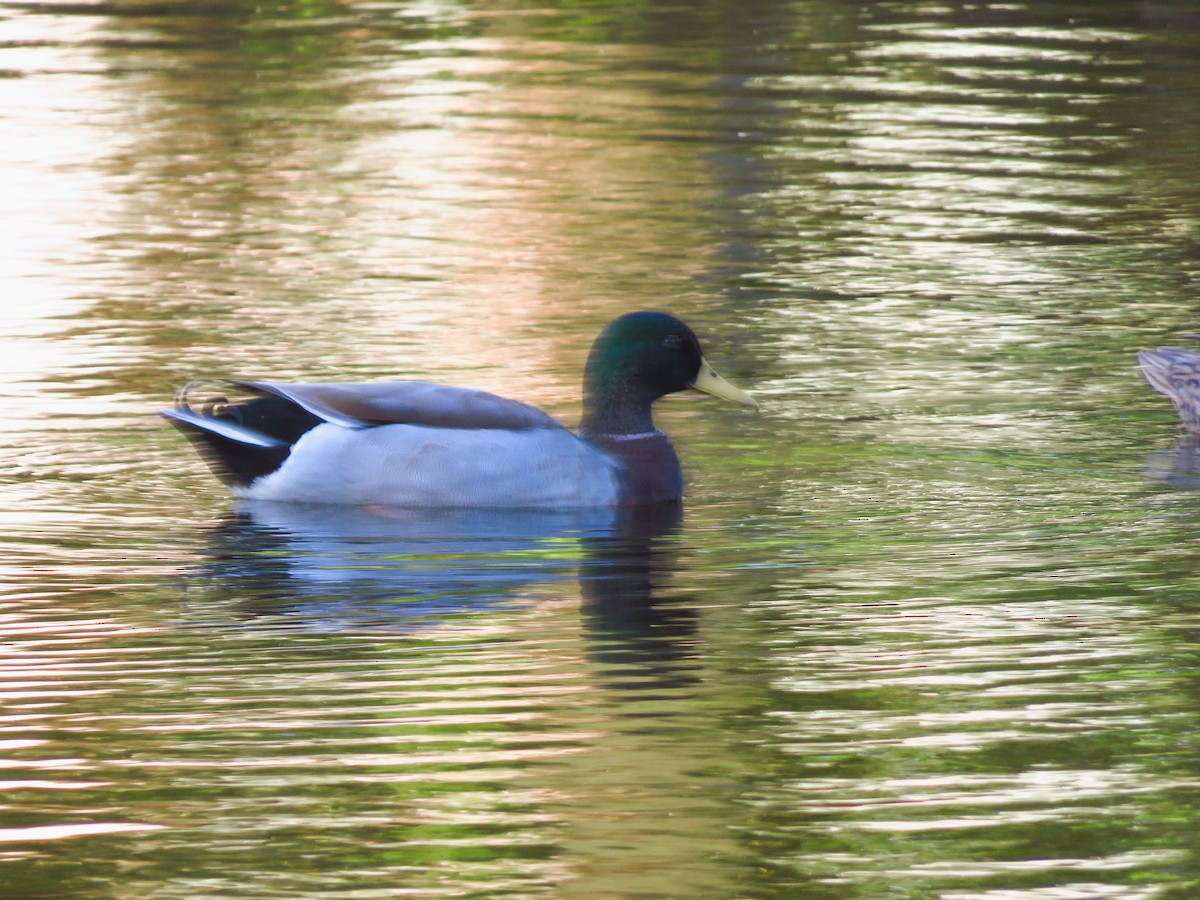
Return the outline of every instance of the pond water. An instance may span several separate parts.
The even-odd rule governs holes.
[[[1175,455],[1176,416],[1139,378],[1134,353],[1200,331],[1200,17],[1187,2],[980,3],[699,0],[690,4],[427,2],[2,2],[0,6],[0,491],[0,894],[16,898],[502,897],[1187,898],[1200,893],[1200,476]],[[304,380],[436,379],[531,401],[573,424],[587,345],[606,320],[635,308],[670,309],[694,325],[717,369],[763,402],[758,415],[697,396],[662,400],[656,419],[680,447],[690,487],[682,516],[340,510],[236,505],[156,410],[197,374]]]

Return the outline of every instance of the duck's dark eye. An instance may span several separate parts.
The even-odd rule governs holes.
[[[664,347],[671,349],[678,349],[680,345],[680,339],[678,335],[671,334],[664,337],[662,342]]]

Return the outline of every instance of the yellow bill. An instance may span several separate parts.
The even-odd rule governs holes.
[[[730,383],[717,374],[713,368],[702,357],[699,373],[690,386],[698,391],[722,398],[746,407],[758,409],[759,405],[751,395]]]

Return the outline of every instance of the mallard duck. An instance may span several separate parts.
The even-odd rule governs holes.
[[[1151,386],[1168,397],[1179,415],[1186,431],[1195,433],[1200,432],[1200,354],[1183,348],[1175,347],[1164,347],[1137,353],[1142,373]]]
[[[192,440],[218,477],[245,499],[291,502],[424,507],[564,507],[621,506],[680,501],[684,487],[679,460],[668,438],[652,423],[651,406],[662,395],[691,388],[756,409],[753,397],[719,377],[702,356],[697,336],[682,320],[661,312],[635,312],[616,318],[596,338],[586,362],[582,420],[577,435],[535,407],[481,391],[425,382],[291,384],[257,381],[222,381],[250,396],[243,400],[210,399],[194,408],[195,381],[179,391],[175,407],[160,413]]]

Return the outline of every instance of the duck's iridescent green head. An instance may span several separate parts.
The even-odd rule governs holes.
[[[580,429],[586,434],[637,434],[652,431],[651,404],[665,394],[694,388],[757,409],[757,404],[749,395],[720,378],[703,358],[697,337],[687,325],[676,317],[661,312],[635,312],[618,317],[604,329],[593,344],[585,369],[584,414]]]

